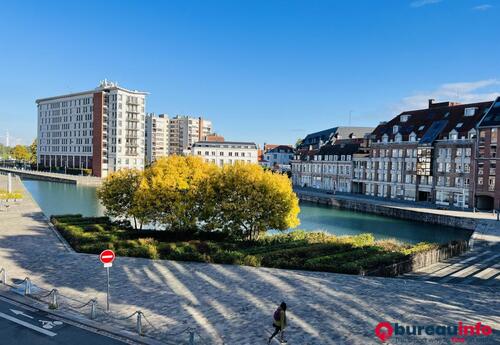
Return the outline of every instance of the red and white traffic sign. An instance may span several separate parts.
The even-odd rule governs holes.
[[[111,267],[113,262],[115,258],[115,253],[111,250],[106,250],[102,251],[99,258],[100,258],[100,260],[104,265],[104,267]]]

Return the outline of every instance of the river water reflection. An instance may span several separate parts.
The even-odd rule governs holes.
[[[376,239],[393,238],[402,242],[415,243],[424,241],[429,242],[445,243],[455,239],[466,239],[470,238],[470,232],[465,230],[423,223],[402,220],[375,215],[336,209],[330,207],[308,203],[300,203],[301,211],[299,217],[301,221],[300,229],[311,231],[323,230],[336,235],[353,235],[366,232],[373,233]],[[85,216],[96,216],[103,215],[104,209],[97,199],[95,187],[83,186],[43,181],[23,180],[26,187],[46,215],[79,213]]]

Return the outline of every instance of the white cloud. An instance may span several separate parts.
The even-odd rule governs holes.
[[[416,0],[412,2],[411,1],[410,6],[416,8],[424,6],[438,3],[442,1],[443,0]]]
[[[481,11],[485,11],[492,8],[493,6],[489,4],[483,4],[481,5],[480,5],[473,7],[474,10]]]
[[[492,100],[500,96],[500,80],[496,79],[488,79],[471,82],[465,82],[449,83],[443,84],[434,90],[430,91],[421,91],[404,98],[397,104],[393,108],[394,111],[399,112],[406,110],[419,109],[427,108],[429,99],[434,99],[438,102],[443,101],[451,101],[463,103],[471,103]]]

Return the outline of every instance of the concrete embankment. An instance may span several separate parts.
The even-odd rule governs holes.
[[[65,174],[47,172],[43,172],[27,170],[22,170],[7,168],[0,167],[0,174],[5,174],[10,173],[16,176],[23,178],[46,181],[63,183],[84,185],[97,186],[101,185],[102,179],[97,177],[89,176],[81,176]]]

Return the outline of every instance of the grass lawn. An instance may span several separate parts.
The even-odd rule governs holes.
[[[221,233],[176,233],[165,231],[154,231],[148,230],[136,231],[129,228],[125,224],[115,223],[106,217],[96,217],[88,218],[78,215],[52,216],[51,221],[73,248],[79,252],[99,254],[103,249],[112,249],[119,256],[141,257],[153,259],[162,259],[257,266],[324,271],[341,273],[362,274],[383,266],[409,259],[413,254],[437,248],[437,244],[420,243],[415,245],[402,244],[391,240],[375,241],[372,234],[340,237],[321,232],[296,231],[272,235],[266,235],[255,241],[232,241]]]

